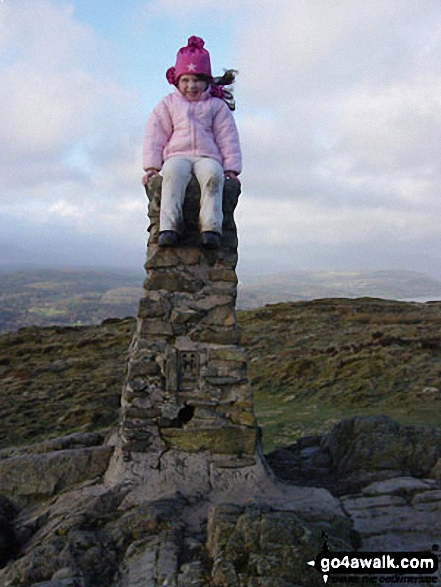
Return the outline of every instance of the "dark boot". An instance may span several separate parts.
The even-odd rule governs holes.
[[[206,249],[216,249],[220,248],[221,244],[221,236],[219,233],[211,231],[206,231],[201,234],[201,246]]]
[[[173,247],[177,246],[179,238],[176,232],[171,230],[167,230],[159,233],[158,242],[159,247]]]

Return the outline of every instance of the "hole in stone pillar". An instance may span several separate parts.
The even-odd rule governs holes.
[[[185,404],[183,408],[182,407],[178,413],[177,420],[180,427],[187,423],[193,418],[195,409],[193,408],[195,407]]]

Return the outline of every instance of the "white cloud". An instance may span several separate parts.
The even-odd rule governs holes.
[[[140,199],[127,199],[109,206],[107,201],[101,198],[95,198],[76,203],[68,200],[60,199],[47,208],[47,213],[46,220],[56,224],[59,220],[67,221],[80,232],[85,233],[93,233],[96,229],[96,218],[99,217],[102,232],[118,236],[122,238],[127,232],[127,225],[130,223],[137,228],[139,228],[145,215],[146,208]]]
[[[86,56],[85,47],[93,50],[96,40],[92,32],[75,21],[72,8],[56,6],[49,2],[42,1],[33,4],[9,3],[3,6],[1,12],[2,26],[9,31],[1,50],[9,58],[1,70],[2,83],[0,93],[2,106],[0,117],[0,140],[3,152],[22,157],[28,157],[40,153],[56,152],[64,147],[84,129],[95,99],[96,85],[87,71],[79,66]]]
[[[323,249],[348,246],[348,259],[355,243],[362,243],[364,254],[400,244],[404,257],[418,240],[421,250],[441,247],[438,217],[441,211],[441,131],[441,14],[434,0],[325,0],[192,0],[179,6],[170,0],[153,0],[134,12],[131,23],[140,15],[138,36],[161,21],[164,30],[145,41],[148,77],[138,82],[147,86],[152,79],[165,79],[153,67],[164,69],[173,62],[175,52],[186,39],[183,30],[197,22],[213,32],[217,23],[231,22],[227,49],[220,48],[220,36],[204,37],[207,47],[218,61],[228,55],[228,63],[240,70],[236,86],[237,118],[244,152],[243,195],[238,215],[242,245],[255,247],[262,241],[269,252],[283,245],[296,251],[303,242]],[[0,5],[0,56],[6,56],[1,67],[0,108],[0,195],[12,211],[16,201],[26,202],[22,211],[10,212],[18,218],[30,213],[41,223],[68,225],[81,234],[100,232],[120,238],[134,227],[141,235],[145,227],[145,206],[140,179],[140,155],[145,113],[140,109],[136,91],[122,90],[109,64],[117,52],[90,27],[77,20],[72,7],[53,1],[23,2],[9,0]],[[175,45],[171,38],[178,29]]]
[[[58,154],[68,148],[76,140],[83,135],[97,102],[96,89],[92,79],[80,72],[73,75],[49,73],[35,70],[32,66],[22,66],[18,65],[2,72],[3,83],[0,98],[2,105],[2,115],[0,119],[0,139],[3,149],[13,158],[20,158],[22,161],[37,155],[50,154]]]
[[[302,243],[314,243],[318,245],[332,245],[349,244],[355,242],[364,243],[395,240],[418,241],[426,237],[441,239],[441,230],[437,216],[430,210],[390,210],[386,204],[382,207],[356,210],[352,207],[342,206],[336,209],[331,201],[319,207],[314,202],[300,201],[285,201],[255,198],[243,198],[236,214],[242,235],[249,244],[284,245],[298,245]]]
[[[340,136],[339,152],[346,155],[351,162],[355,173],[358,169],[377,174],[392,173],[396,170],[405,171],[410,169],[423,171],[440,170],[439,152],[441,147],[441,77],[436,77],[428,72],[424,80],[415,79],[411,77],[383,88],[361,87],[343,102],[342,114],[339,118]]]
[[[134,170],[134,160],[140,156],[135,152],[134,143],[140,140],[142,126],[136,127],[132,117],[139,105],[136,94],[120,88],[109,70],[108,57],[112,47],[97,36],[91,28],[77,20],[72,6],[58,5],[48,0],[31,3],[5,3],[0,11],[0,26],[8,32],[0,46],[0,51],[5,57],[0,73],[2,81],[0,88],[0,142],[2,171],[0,181],[2,200],[10,202],[29,198],[51,201],[60,197],[78,198],[79,193],[90,197],[102,187],[108,190],[109,182],[100,187],[101,178],[113,174],[113,191],[106,192],[108,197],[123,197],[120,187],[129,185],[127,166]],[[112,166],[109,158],[96,162],[96,153],[101,152],[112,153]],[[130,183],[134,187],[140,175],[140,170]],[[126,137],[134,128],[139,131],[139,135]]]
[[[293,247],[306,242],[329,246],[359,242],[373,245],[423,241],[441,244],[441,232],[439,228],[441,169],[439,154],[441,147],[441,45],[440,41],[441,15],[437,6],[429,0],[416,4],[412,0],[368,2],[364,1],[275,0],[272,10],[261,13],[241,37],[237,96],[240,129],[245,157],[243,210],[239,211],[243,236],[251,243],[266,242],[269,247],[284,244]]]

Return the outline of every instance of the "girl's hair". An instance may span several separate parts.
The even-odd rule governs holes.
[[[236,106],[231,87],[235,80],[238,71],[233,69],[229,69],[224,72],[223,76],[213,78],[213,86],[216,92],[220,90],[222,94],[221,99],[226,103],[230,110],[234,111]],[[229,86],[228,90],[223,87],[225,86]]]
[[[230,110],[234,111],[236,106],[231,87],[227,90],[224,86],[231,86],[234,82],[238,71],[233,69],[226,70],[222,76],[212,78],[202,74],[197,75],[198,78],[207,82],[211,87],[211,95],[212,95],[221,99],[226,103]]]

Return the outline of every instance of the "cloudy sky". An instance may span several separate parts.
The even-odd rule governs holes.
[[[141,267],[145,256],[146,205],[141,180],[142,137],[148,113],[170,88],[165,79],[165,69],[174,64],[176,52],[192,34],[205,38],[215,74],[233,66],[240,71],[236,84],[237,120],[244,154],[243,191],[237,212],[242,276],[282,270],[413,269],[441,278],[441,5],[439,0],[190,0],[179,4],[174,0],[0,0],[0,261],[23,261],[63,265]]]

